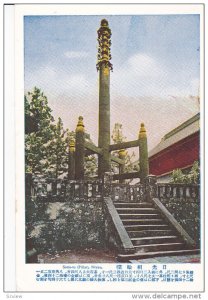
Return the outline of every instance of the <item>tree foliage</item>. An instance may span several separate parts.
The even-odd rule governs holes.
[[[67,154],[68,144],[68,139],[67,132],[63,127],[63,123],[60,117],[59,116],[57,124],[53,125],[52,126],[52,135],[47,145],[47,158],[45,166],[46,166],[46,174],[50,177],[57,179],[66,173],[68,169],[68,158]]]
[[[171,182],[174,183],[179,183],[194,184],[198,184],[200,181],[200,171],[199,162],[197,161],[195,161],[189,173],[188,174],[184,174],[181,169],[179,169],[173,170],[172,174],[171,175]]]
[[[98,161],[96,155],[88,155],[90,156],[86,156],[85,159],[84,166],[84,170],[85,178],[92,178],[96,176],[97,176],[98,165]]]
[[[124,142],[126,141],[126,137],[123,134],[122,124],[118,123],[115,123],[111,138],[112,138],[112,139],[114,143],[115,144],[119,143]]]
[[[124,136],[123,131],[122,124],[119,123],[115,123],[111,138],[113,139],[114,144],[118,144],[126,141],[126,137]],[[125,163],[125,167],[124,171],[127,172],[137,171],[137,169],[133,163],[133,161],[135,158],[135,153],[133,152],[130,154],[127,150],[126,152]],[[114,173],[118,173],[118,166],[116,163],[112,163],[111,171]],[[119,151],[117,150],[118,151],[113,151],[113,153],[112,154],[117,157],[119,157]]]
[[[90,156],[85,156],[84,167],[84,172],[85,178],[89,179],[94,177],[97,176],[98,172],[98,159],[97,155],[88,155]],[[85,134],[85,141],[86,141],[93,144],[93,142],[90,137],[90,134],[86,133]]]
[[[32,91],[27,93],[24,98],[25,104],[25,128],[26,126],[25,135],[25,167],[26,171],[34,174],[35,175],[41,175],[47,177],[52,177],[55,179],[66,177],[69,170],[69,143],[71,139],[75,139],[75,132],[64,129],[63,123],[60,116],[56,124],[52,115],[52,111],[48,104],[48,100],[41,90],[35,87]],[[97,156],[91,155],[85,158],[85,177],[92,177],[97,175]],[[89,134],[85,133],[85,138],[87,141],[92,143]]]
[[[29,133],[25,135],[25,160],[26,172],[30,172],[34,174],[42,174],[45,172],[47,156],[47,145],[51,138],[52,138],[53,134],[52,122],[54,121],[53,117],[51,113],[52,111],[48,105],[48,101],[46,96],[41,92],[41,90],[35,87],[32,92],[28,92],[28,93],[25,97],[25,114],[30,118],[35,121],[35,130],[29,130]]]

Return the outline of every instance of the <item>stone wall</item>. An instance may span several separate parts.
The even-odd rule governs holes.
[[[195,185],[171,184],[158,184],[158,198],[162,203],[179,223],[186,231],[196,243],[199,247],[200,243],[200,203],[199,186]]]
[[[27,234],[33,238],[33,242],[35,247],[39,253],[59,251],[70,249],[99,248],[104,246],[104,226],[103,203],[100,201],[96,202],[88,201],[84,201],[65,203],[58,202],[50,203],[45,203],[35,202],[35,200],[27,199],[28,202],[26,215],[27,217]]]
[[[62,180],[56,181],[49,179],[32,178],[29,175],[26,179],[26,236],[32,238],[35,247],[39,253],[60,251],[72,249],[99,248],[107,247],[120,248],[121,244],[115,227],[106,210],[103,197],[109,196],[113,202],[136,202],[151,201],[151,197],[157,197],[198,245],[200,244],[200,204],[199,187],[194,185],[168,184],[157,184],[153,177],[149,176],[146,185],[137,185],[131,186],[123,184],[115,184],[104,178],[104,182],[99,180],[91,181],[74,181]]]

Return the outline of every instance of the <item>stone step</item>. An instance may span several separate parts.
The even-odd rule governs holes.
[[[142,253],[140,252],[139,254],[138,252],[133,254],[119,254],[117,257],[117,261],[120,262],[128,262],[131,260],[136,260],[157,257],[172,256],[191,255],[200,254],[200,249],[184,249],[186,250],[181,249],[183,250],[179,250],[161,251],[157,251]]]
[[[173,235],[174,236],[158,236],[150,237],[152,236],[137,238],[131,238],[131,240],[134,246],[147,245],[158,243],[162,244],[165,243],[167,243],[166,244],[170,242],[171,243],[179,243],[181,242],[178,237]]]
[[[114,202],[115,207],[118,208],[140,208],[144,207],[145,208],[149,207],[153,207],[153,204],[149,202]]]
[[[177,250],[181,250],[186,248],[183,242],[175,242],[171,243],[161,243],[142,245],[135,245],[134,247],[137,252],[149,252],[164,251]]]
[[[136,230],[135,231],[131,230],[127,230],[128,233],[130,238],[149,237],[156,236],[162,236],[173,235],[174,233],[174,231],[169,229],[164,230],[162,229],[152,230],[146,229],[148,230],[138,230],[140,231]]]
[[[132,219],[128,219],[122,220],[122,221],[124,225],[156,225],[160,224],[161,225],[165,225],[165,221],[162,219],[134,219],[130,218]]]
[[[127,214],[134,213],[132,214],[137,213],[141,213],[139,214],[148,213],[154,213],[158,211],[154,208],[148,207],[142,207],[140,208],[116,208],[118,213],[120,214],[125,213],[129,213]]]
[[[161,216],[158,214],[151,214],[153,213],[145,214],[136,214],[138,213],[134,214],[133,213],[131,214],[119,214],[120,217],[122,221],[126,220],[127,219],[161,219]]]
[[[131,231],[135,231],[152,230],[168,230],[169,228],[170,227],[166,224],[150,224],[146,223],[148,224],[135,224],[133,225],[129,224],[125,225],[125,230],[126,228],[127,232]]]

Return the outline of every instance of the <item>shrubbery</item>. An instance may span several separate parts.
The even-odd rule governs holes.
[[[188,174],[184,174],[181,169],[179,169],[173,170],[172,174],[171,175],[171,182],[174,183],[181,183],[194,184],[198,184],[200,181],[200,169],[199,162],[197,161],[195,161],[189,173]]]

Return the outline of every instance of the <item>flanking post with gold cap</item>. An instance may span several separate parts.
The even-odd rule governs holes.
[[[126,154],[127,154],[125,149],[122,149],[118,151],[119,157],[121,159],[125,162]],[[119,174],[124,174],[125,172],[125,164],[119,164]],[[119,181],[120,183],[124,183],[125,181],[125,179],[120,179]]]
[[[145,179],[149,174],[149,168],[148,153],[147,136],[145,127],[144,123],[141,123],[141,125],[139,135],[139,154],[140,172],[140,182],[143,183],[144,183]]]
[[[76,134],[75,159],[75,179],[80,180],[80,179],[84,179],[84,166],[85,148],[85,134],[84,130],[83,117],[81,116],[80,115],[76,129]]]
[[[108,21],[102,18],[100,27],[97,32],[98,34],[98,41],[99,45],[98,50],[98,59],[96,67],[99,72],[99,126],[98,147],[102,149],[103,152],[101,157],[99,154],[98,165],[98,173],[99,177],[103,176],[105,172],[110,172],[110,155],[109,151],[110,139],[110,70],[112,70],[112,64],[110,63],[111,57],[110,50],[111,40],[110,41],[111,34],[111,30],[108,25]]]
[[[75,143],[74,139],[71,139],[69,143],[69,154],[68,159],[69,157],[68,170],[68,179],[70,180],[74,180],[75,178]]]

